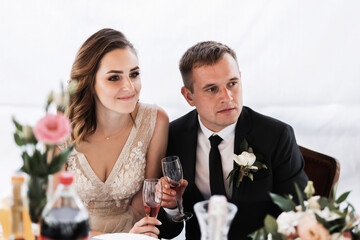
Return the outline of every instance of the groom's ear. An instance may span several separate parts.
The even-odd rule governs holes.
[[[181,92],[185,99],[188,103],[191,106],[195,106],[194,102],[193,101],[193,95],[189,89],[184,86],[181,88]]]

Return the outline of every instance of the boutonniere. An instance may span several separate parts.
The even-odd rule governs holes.
[[[240,150],[241,154],[239,155],[233,154],[233,159],[236,164],[234,168],[229,174],[227,178],[227,179],[230,178],[229,186],[230,186],[232,182],[233,182],[237,171],[239,171],[238,178],[236,181],[236,187],[240,187],[239,186],[242,181],[244,177],[249,177],[252,182],[253,180],[253,173],[255,173],[262,168],[267,169],[266,165],[259,161],[263,159],[263,155],[256,153],[254,153],[253,149],[250,147],[245,137],[240,146]]]

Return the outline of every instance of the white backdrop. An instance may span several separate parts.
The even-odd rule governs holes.
[[[360,189],[359,185],[360,153],[360,30],[360,2],[356,0],[328,0],[324,1],[308,0],[244,0],[224,1],[206,0],[202,1],[146,0],[130,1],[108,0],[104,1],[86,0],[39,0],[9,1],[0,0],[0,195],[9,194],[11,174],[22,164],[19,149],[15,146],[12,136],[14,129],[10,118],[15,115],[20,122],[33,124],[42,116],[46,97],[50,90],[59,88],[60,81],[66,83],[76,52],[87,37],[102,28],[109,27],[122,31],[135,46],[139,55],[143,86],[141,96],[142,101],[158,104],[167,111],[171,121],[190,110],[180,93],[181,79],[178,69],[178,61],[186,49],[199,41],[210,40],[221,41],[236,50],[242,74],[245,105],[286,122],[294,127],[299,144],[335,157],[341,162],[341,170],[338,194],[352,189],[349,199],[360,212]]]

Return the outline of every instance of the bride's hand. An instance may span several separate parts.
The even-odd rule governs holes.
[[[130,229],[130,233],[142,234],[150,236],[156,238],[158,238],[158,236],[160,232],[158,228],[154,225],[161,225],[161,223],[158,219],[151,217],[145,217],[143,218],[137,222],[135,224],[131,230]]]

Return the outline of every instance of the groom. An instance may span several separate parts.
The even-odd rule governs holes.
[[[196,109],[170,123],[167,155],[179,155],[183,169],[183,176],[188,182],[183,198],[184,211],[193,213],[194,217],[186,222],[186,239],[200,239],[200,231],[198,221],[193,210],[194,203],[209,199],[212,194],[224,194],[228,200],[237,206],[238,210],[230,228],[228,239],[246,239],[248,235],[262,226],[266,213],[276,216],[280,213],[278,208],[274,205],[269,195],[270,192],[280,194],[290,194],[296,196],[294,181],[298,184],[300,189],[304,189],[308,179],[304,171],[304,162],[296,141],[293,130],[289,125],[275,119],[262,115],[243,105],[241,77],[235,52],[225,45],[217,42],[210,41],[199,43],[187,50],[179,62],[184,85],[180,91],[190,106],[195,106]],[[233,184],[227,176],[236,166],[233,160],[233,154],[238,155],[242,153],[245,140],[257,156],[262,155],[259,161],[267,167],[259,170],[253,174],[253,181],[248,176],[244,176],[237,187],[236,181],[240,175],[236,172]],[[160,227],[160,237],[168,238],[179,231],[179,225],[165,223]],[[174,191],[167,188],[164,197],[165,204],[172,205]]]

